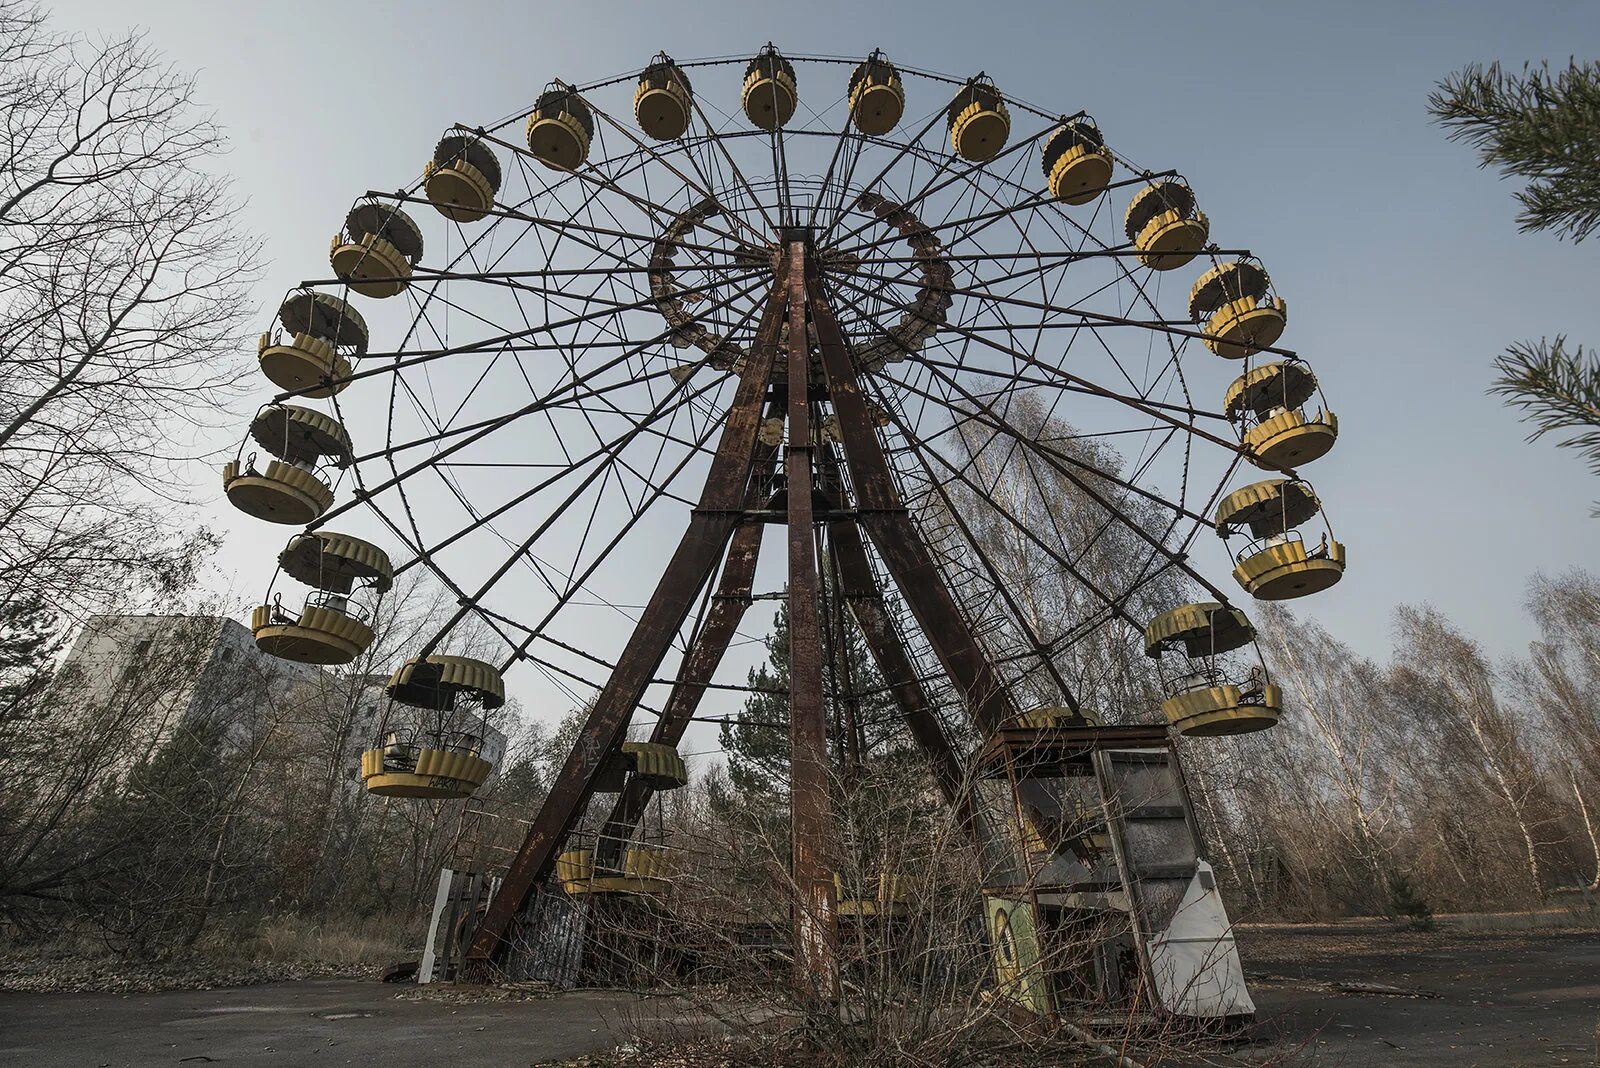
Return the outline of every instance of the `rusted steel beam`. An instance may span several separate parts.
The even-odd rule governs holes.
[[[801,998],[814,1002],[831,1000],[837,995],[838,977],[834,959],[834,907],[829,844],[832,835],[819,609],[820,584],[815,541],[813,498],[813,432],[808,389],[809,347],[804,241],[796,237],[788,243],[788,441],[786,453],[790,704],[790,750],[791,872],[797,891],[794,907],[796,986]]]
[[[960,692],[977,725],[988,735],[1015,716],[1016,710],[989,658],[971,631],[900,498],[858,382],[853,359],[824,292],[819,272],[813,267],[807,271],[806,282],[824,370],[863,526],[944,668]]]
[[[839,573],[842,597],[849,605],[869,651],[914,738],[930,763],[937,785],[946,802],[960,811],[967,801],[962,785],[964,772],[927,695],[915,667],[889,619],[881,592],[873,575],[859,529],[854,522],[838,521],[829,524],[829,542]]]
[[[761,522],[747,519],[734,531],[714,594],[702,625],[680,667],[673,688],[651,733],[651,742],[676,746],[690,723],[749,605],[764,527]],[[608,855],[596,858],[602,864],[631,838],[655,790],[648,781],[631,775],[601,831],[601,847]],[[758,505],[774,466],[776,449],[759,444],[746,502],[747,508]]]
[[[468,954],[469,965],[481,969],[503,951],[507,929],[535,886],[551,871],[556,853],[592,794],[597,776],[623,739],[628,722],[692,606],[695,595],[711,577],[740,519],[753,466],[762,404],[768,388],[782,315],[788,296],[784,265],[780,265],[711,465],[701,499],[678,546],[588,716],[573,749],[563,765],[475,933]]]

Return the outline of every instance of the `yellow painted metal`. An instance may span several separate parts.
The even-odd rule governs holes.
[[[455,159],[441,164],[430,161],[424,169],[424,189],[429,200],[438,211],[447,218],[457,222],[475,222],[484,218],[493,206],[494,191],[485,175],[463,159]]]
[[[1338,422],[1335,413],[1325,412],[1315,419],[1308,418],[1302,410],[1292,408],[1258,423],[1245,433],[1243,441],[1250,451],[1250,460],[1258,466],[1268,469],[1294,468],[1318,459],[1332,449],[1338,435]]]
[[[1258,539],[1281,534],[1302,524],[1317,514],[1320,509],[1320,501],[1311,486],[1302,480],[1275,478],[1252,483],[1235,490],[1220,502],[1214,517],[1214,523],[1219,532],[1226,536],[1242,526],[1247,526]]]
[[[682,137],[688,130],[692,116],[692,89],[683,71],[668,59],[662,57],[648,67],[641,76],[634,98],[634,112],[637,123],[646,134],[657,141],[671,141]]]
[[[899,876],[883,872],[879,876],[875,896],[871,898],[857,898],[847,897],[843,880],[839,873],[834,873],[835,899],[835,911],[838,916],[866,918],[884,915],[904,915],[910,911],[910,899]]]
[[[664,851],[642,847],[634,847],[626,851],[621,873],[596,874],[593,849],[570,849],[558,855],[555,875],[568,895],[611,893],[624,894],[658,894],[670,889],[672,869],[671,859]]]
[[[792,118],[797,105],[797,91],[793,75],[787,70],[775,70],[757,69],[747,73],[741,92],[741,105],[748,119],[758,128],[774,132],[786,125]]]
[[[392,584],[392,567],[386,553],[381,548],[357,538],[329,531],[311,531],[294,536],[279,556],[279,564],[284,573],[307,585],[335,592],[348,592],[356,581],[368,583],[379,593],[386,591]]]
[[[384,298],[396,295],[406,288],[412,273],[412,264],[393,243],[376,234],[366,234],[347,240],[343,234],[333,236],[330,248],[330,264],[335,274],[356,292],[369,297]]]
[[[330,249],[330,262],[336,274],[358,293],[377,298],[393,296],[407,287],[414,265],[422,256],[424,245],[422,232],[415,222],[395,204],[369,197],[357,202],[347,214],[344,231],[334,237]]]
[[[1055,128],[1044,144],[1041,160],[1052,196],[1070,205],[1081,205],[1092,201],[1104,191],[1111,178],[1114,160],[1097,127],[1086,121],[1074,121]]]
[[[1042,963],[1039,943],[1030,904],[1025,901],[984,894],[985,916],[994,963],[997,996],[1018,1004],[1036,1015],[1047,1016],[1053,1011],[1053,1001]]]
[[[404,258],[413,263],[422,257],[424,246],[424,237],[418,224],[394,201],[376,197],[368,197],[356,202],[347,214],[345,224],[347,233],[354,237],[373,235],[381,237],[395,247]]]
[[[346,430],[338,420],[322,412],[292,404],[272,403],[263,406],[252,421],[249,433],[261,446],[276,456],[291,461],[315,462],[325,457],[342,464],[351,458],[352,446]]]
[[[431,654],[425,657],[413,657],[404,662],[392,675],[386,688],[390,698],[403,704],[440,711],[453,710],[462,695],[473,699],[489,710],[505,704],[504,685],[500,671],[490,664],[474,658],[442,654]]]
[[[1197,208],[1193,192],[1187,184],[1170,179],[1151,183],[1139,191],[1130,202],[1124,217],[1124,230],[1138,252],[1141,263],[1156,270],[1171,270],[1186,264],[1203,249],[1209,237],[1209,220]]]
[[[471,796],[487,779],[493,764],[473,753],[462,750],[443,750],[423,747],[417,750],[414,768],[407,770],[386,766],[385,748],[366,749],[362,754],[361,772],[364,785],[370,793],[383,796],[442,799],[457,799]]]
[[[686,785],[688,780],[687,768],[682,758],[673,746],[660,743],[642,742],[625,742],[620,746],[624,761],[634,774],[657,790],[674,789]]]
[[[856,67],[851,76],[849,86],[849,104],[853,123],[864,134],[871,136],[883,136],[892,131],[899,123],[904,113],[905,99],[903,86],[897,69],[876,53]]]
[[[332,665],[349,663],[367,649],[373,641],[373,630],[360,620],[329,608],[308,605],[295,621],[281,616],[273,605],[260,605],[252,611],[251,627],[257,646],[264,652],[279,658],[307,664]]]
[[[1186,265],[1204,248],[1209,238],[1209,220],[1202,211],[1189,218],[1182,217],[1176,212],[1170,211],[1154,217],[1141,229],[1134,239],[1139,261],[1144,265],[1159,271],[1171,270]]]
[[[1006,726],[1028,729],[1045,729],[1057,727],[1081,725],[1085,722],[1092,724],[1101,722],[1100,718],[1090,710],[1083,709],[1075,715],[1069,707],[1039,707],[1018,715]]]
[[[290,295],[279,308],[279,322],[291,335],[304,334],[321,339],[336,349],[346,349],[359,356],[366,351],[369,337],[367,325],[357,309],[344,300],[331,294],[302,289]]]
[[[331,506],[334,496],[330,487],[313,473],[280,460],[273,459],[264,472],[242,469],[237,461],[226,463],[222,472],[225,494],[232,505],[246,514],[269,522],[300,526],[315,520]]]
[[[302,396],[315,399],[330,397],[344,389],[352,372],[351,364],[325,340],[300,332],[287,342],[275,342],[270,334],[263,334],[258,345],[258,355],[261,372],[272,382],[285,390],[296,391]]]
[[[960,157],[975,162],[983,162],[991,159],[1003,149],[1010,132],[1009,113],[1003,101],[996,96],[991,103],[977,99],[965,107],[950,125],[950,137],[953,151]]]
[[[493,206],[493,200],[501,182],[500,164],[492,149],[476,135],[457,129],[446,134],[438,144],[424,172],[424,189],[429,200],[442,215],[456,222],[473,222],[481,220]]]
[[[1204,342],[1214,353],[1225,358],[1242,359],[1273,345],[1279,340],[1286,326],[1286,302],[1279,296],[1259,304],[1255,298],[1246,297],[1229,303],[1215,312],[1204,326]]]
[[[1276,408],[1292,409],[1300,407],[1316,395],[1316,377],[1309,367],[1300,361],[1276,361],[1257,365],[1233,381],[1225,393],[1224,413],[1230,421],[1237,421],[1247,411],[1252,411],[1264,418]]]
[[[1197,321],[1207,318],[1202,333],[1208,348],[1224,358],[1244,358],[1276,343],[1284,330],[1287,314],[1286,301],[1270,293],[1270,278],[1261,266],[1246,259],[1216,265],[1201,276],[1192,287],[1188,304],[1189,317]]]
[[[1163,613],[1152,620],[1145,630],[1145,645],[1147,657],[1156,658],[1174,645],[1182,645],[1186,656],[1193,658],[1211,656],[1242,648],[1255,639],[1255,633],[1244,612],[1217,602],[1202,602],[1183,605]]]
[[[1346,565],[1345,547],[1337,541],[1328,541],[1324,549],[1308,552],[1303,541],[1297,539],[1267,546],[1242,560],[1234,570],[1234,577],[1245,590],[1259,600],[1285,600],[1315,594],[1331,587],[1341,579]]]
[[[1265,299],[1270,287],[1270,278],[1260,265],[1247,260],[1239,260],[1217,264],[1201,275],[1192,286],[1188,303],[1189,318],[1197,321],[1230,303],[1246,298]]]
[[[527,139],[530,151],[543,165],[558,170],[574,170],[586,161],[590,146],[589,134],[574,115],[564,112],[551,115],[542,115],[537,111],[530,116],[527,128]]]
[[[1092,201],[1103,192],[1112,175],[1113,161],[1110,152],[1103,148],[1095,150],[1083,145],[1075,145],[1058,157],[1049,176],[1049,187],[1053,196],[1070,205],[1081,205]]]
[[[1281,688],[1271,683],[1263,683],[1260,693],[1247,702],[1240,687],[1231,683],[1179,694],[1163,702],[1162,710],[1171,725],[1187,737],[1209,737],[1248,733],[1266,729],[1276,724],[1282,710]]]

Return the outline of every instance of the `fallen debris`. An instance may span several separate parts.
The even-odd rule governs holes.
[[[202,957],[168,961],[141,961],[111,956],[11,948],[0,960],[0,990],[39,993],[107,992],[116,993],[143,993],[166,990],[205,990],[317,978],[376,978],[377,970],[370,966],[338,964],[325,961],[286,961],[216,962]]]
[[[1403,988],[1381,983],[1356,981],[1336,981],[1324,985],[1337,992],[1345,993],[1430,999],[1440,998],[1440,993],[1418,988]]]

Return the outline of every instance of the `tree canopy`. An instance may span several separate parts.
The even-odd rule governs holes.
[[[1522,231],[1550,231],[1579,243],[1600,228],[1600,63],[1570,61],[1565,68],[1524,66],[1520,74],[1506,72],[1498,63],[1470,65],[1441,81],[1429,100],[1430,114],[1455,139],[1477,148],[1480,166],[1526,182],[1515,195],[1521,209],[1517,219]],[[1504,396],[1535,427],[1529,439],[1570,432],[1559,444],[1582,453],[1593,471],[1600,475],[1600,356],[1559,336],[1514,344],[1494,362],[1498,373],[1490,392]]]

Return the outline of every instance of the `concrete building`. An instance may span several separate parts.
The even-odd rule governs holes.
[[[375,744],[386,706],[387,672],[357,676],[279,659],[260,652],[246,626],[222,616],[136,614],[93,616],[81,630],[60,666],[54,686],[54,705],[85,730],[117,739],[100,761],[104,777],[120,777],[175,736],[178,730],[213,723],[227,740],[244,745],[269,716],[278,731],[319,736],[345,750],[349,782],[359,784],[360,751]],[[502,732],[490,726],[484,733],[482,755],[499,770],[507,742]],[[418,711],[397,705],[390,713],[389,728],[406,725]]]

